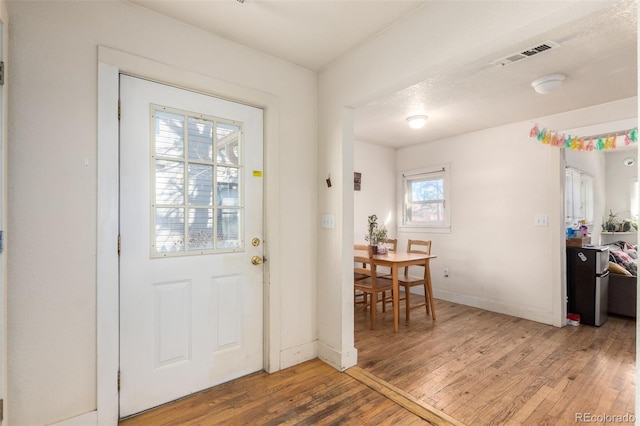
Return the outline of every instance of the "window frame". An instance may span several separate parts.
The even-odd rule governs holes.
[[[244,191],[245,179],[243,175],[244,165],[244,123],[226,118],[203,114],[156,104],[150,104],[150,147],[150,186],[150,258],[154,259],[174,257],[240,252],[244,252]],[[214,133],[212,159],[208,160],[189,158],[189,148],[190,138],[188,130],[189,119],[212,121],[215,133],[217,123],[238,127],[238,164],[218,160],[217,155],[218,148]],[[184,117],[184,155],[180,157],[167,156],[156,153],[155,112],[161,112],[178,115]],[[158,251],[156,247],[156,209],[168,208],[183,209],[184,213],[183,222],[184,229],[183,250],[169,251]],[[183,199],[181,204],[169,204],[157,203],[156,194],[156,160],[179,162],[183,164]],[[211,205],[200,205],[191,202],[189,198],[189,168],[190,164],[212,166],[212,189],[213,199]],[[211,209],[213,224],[212,231],[212,248],[190,248],[189,243],[189,213],[198,209]],[[238,212],[238,246],[226,248],[217,247],[218,228],[220,227],[219,214],[226,210],[234,210]],[[238,201],[236,205],[225,205],[219,203],[217,190],[219,168],[237,169]]]
[[[451,233],[451,201],[450,178],[451,168],[450,164],[446,163],[418,169],[408,170],[403,171],[398,174],[398,206],[399,230],[409,232]],[[443,198],[442,202],[443,214],[443,220],[438,222],[412,222],[407,219],[407,212],[409,207],[410,183],[414,181],[425,180],[434,180],[433,177],[441,177],[443,182]]]
[[[632,219],[637,221],[639,216],[640,210],[638,205],[640,197],[640,181],[636,178],[632,178],[630,181],[630,215]]]
[[[594,222],[595,202],[595,198],[594,177],[583,171],[566,165],[565,170],[565,227],[572,227],[580,226],[580,220],[585,220],[587,226],[593,226]]]

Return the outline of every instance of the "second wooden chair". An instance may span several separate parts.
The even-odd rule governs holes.
[[[377,274],[371,273],[368,277],[354,281],[354,292],[363,292],[365,306],[369,305],[370,317],[370,328],[374,330],[377,313],[378,295],[382,293],[382,314],[393,313],[393,310],[386,312],[386,291],[392,290],[392,284],[391,280],[377,276]],[[371,247],[367,246],[368,259],[366,258],[357,258],[356,261],[365,263],[367,260],[369,265],[373,265],[372,260],[373,253]]]
[[[427,315],[430,313],[429,300],[430,289],[428,287],[429,283],[425,278],[427,271],[424,271],[424,267],[420,268],[425,272],[420,276],[414,276],[409,274],[409,267],[405,267],[404,274],[398,274],[398,281],[399,287],[404,287],[404,292],[406,320],[409,321],[411,308],[412,309],[425,306]],[[408,240],[407,247],[407,253],[431,254],[431,241],[415,240]],[[422,286],[424,291],[424,300],[415,304],[411,304],[411,296],[410,289],[415,286]]]

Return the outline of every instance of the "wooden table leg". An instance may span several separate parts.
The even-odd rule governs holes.
[[[428,285],[429,298],[429,302],[431,309],[432,319],[435,320],[436,318],[435,308],[434,304],[432,287],[430,271],[430,261],[428,258],[425,265],[425,278]]]
[[[392,294],[393,300],[394,332],[398,333],[399,325],[399,297],[398,270],[397,265],[394,264],[391,269],[392,269]]]

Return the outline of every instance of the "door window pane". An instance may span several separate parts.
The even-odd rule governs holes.
[[[238,169],[234,167],[223,167],[219,166],[217,176],[217,193],[218,205],[223,206],[239,206],[238,177]]]
[[[184,243],[184,208],[156,208],[155,213],[155,253],[162,253],[182,252],[185,250]]]
[[[240,211],[236,209],[218,209],[217,226],[217,248],[236,248],[240,247]]]
[[[189,159],[194,160],[211,161],[213,153],[213,122],[205,120],[197,119],[189,117],[189,132],[188,136],[189,140]]]
[[[213,165],[192,164],[192,162],[189,166],[189,205],[208,206],[213,206]]]
[[[184,116],[162,111],[156,110],[154,114],[155,122],[155,151],[156,155],[167,157],[183,157],[184,149]]]
[[[189,250],[209,250],[213,248],[213,209],[199,208],[189,209]]]
[[[216,132],[217,161],[221,163],[232,164],[236,165],[240,164],[239,140],[241,128],[234,124],[222,123],[217,123]]]
[[[155,196],[156,204],[163,204],[180,205],[184,203],[184,166],[182,162],[162,160],[156,160]]]
[[[243,250],[242,218],[244,211],[242,204],[242,183],[240,179],[242,138],[242,124],[224,119],[185,112],[161,106],[152,106],[152,122],[155,127],[152,151],[153,176],[152,181],[152,215],[154,219],[151,256],[161,257],[179,254],[202,254]]]

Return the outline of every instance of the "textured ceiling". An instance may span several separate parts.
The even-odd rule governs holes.
[[[451,58],[435,63],[408,87],[390,93],[355,108],[355,139],[388,146],[399,147],[426,142],[508,123],[521,121],[637,96],[637,2],[632,0],[591,2],[513,1],[500,2],[477,0],[456,1],[248,0],[243,4],[233,0],[192,1],[188,0],[133,0],[139,5],[303,67],[318,72],[376,37],[416,16],[425,16],[431,22],[443,25],[423,25],[420,36],[431,55]],[[558,43],[559,47],[505,66],[490,64],[495,60],[546,41]],[[563,73],[568,77],[560,89],[547,95],[538,95],[529,85],[534,79],[549,73]],[[415,131],[406,125],[405,117],[418,113],[430,116],[425,128]],[[592,14],[575,12],[596,3],[599,5]],[[450,40],[464,40],[464,48],[453,49]],[[464,16],[475,25],[455,26]],[[555,16],[548,10],[559,11]]]
[[[634,2],[623,4],[540,33],[536,37],[457,66],[432,70],[427,78],[409,87],[369,103],[357,109],[355,134],[358,139],[379,144],[398,147],[430,141],[485,128],[521,121],[609,102],[637,95],[637,8]],[[546,41],[555,41],[558,47],[505,66],[491,64],[490,62],[528,47],[535,46]],[[567,77],[560,89],[545,95],[537,94],[530,85],[533,80],[550,73],[564,73]],[[414,114],[425,114],[430,117],[425,128],[416,131],[407,127],[405,118]]]

